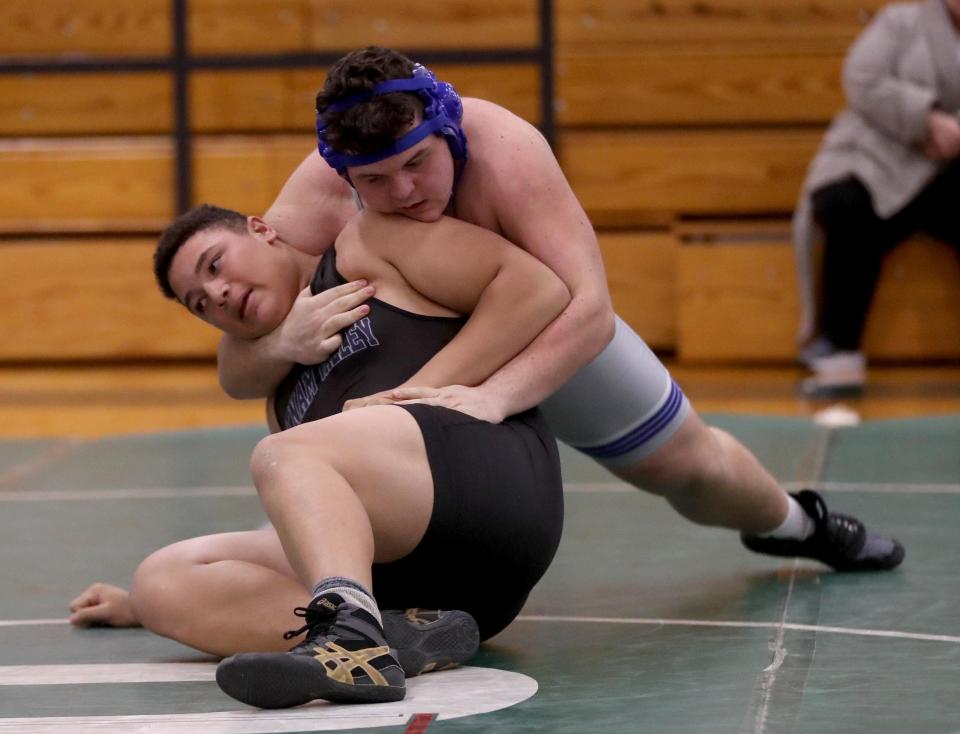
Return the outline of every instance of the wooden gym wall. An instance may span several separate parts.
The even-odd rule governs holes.
[[[839,71],[846,48],[881,2],[874,0],[656,0],[452,0],[446,3],[325,0],[9,0],[0,7],[0,266],[3,282],[1,361],[189,359],[213,357],[217,334],[162,299],[152,282],[149,260],[157,231],[185,204],[208,201],[252,212],[264,211],[296,164],[313,148],[313,99],[327,64],[345,50],[372,42],[397,47],[426,62],[467,96],[483,96],[508,107],[551,134],[562,166],[599,231],[616,307],[654,347],[689,360],[784,360],[792,358],[798,308],[786,227],[804,172],[830,117],[843,105]],[[960,269],[953,254],[937,243],[915,242],[888,264],[867,339],[872,354],[891,357],[955,357],[960,355]],[[921,287],[925,298],[903,297]]]

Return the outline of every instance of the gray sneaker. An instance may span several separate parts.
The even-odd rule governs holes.
[[[813,363],[816,359],[829,356],[839,351],[835,345],[823,336],[818,336],[804,346],[800,351],[798,357],[798,361],[803,365],[810,369],[814,369]]]
[[[862,394],[866,381],[866,359],[862,351],[847,351],[845,352],[835,352],[827,356],[817,357],[811,360],[810,364],[813,374],[801,382],[801,392],[808,397],[833,397],[854,396]]]

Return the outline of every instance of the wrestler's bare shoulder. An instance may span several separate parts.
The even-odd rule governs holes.
[[[457,217],[502,234],[518,199],[534,188],[534,184],[556,165],[551,149],[537,128],[505,108],[481,99],[469,98],[464,100],[464,114],[463,125],[468,141],[468,163],[457,196],[456,209]]]
[[[463,103],[464,107],[463,126],[469,145],[479,146],[484,148],[493,147],[500,148],[506,143],[535,139],[542,141],[542,136],[536,127],[506,108],[489,101],[477,98],[464,98]]]

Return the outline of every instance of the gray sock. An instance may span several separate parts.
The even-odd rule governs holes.
[[[376,602],[371,593],[361,584],[345,577],[329,577],[320,581],[313,589],[313,599],[329,593],[336,593],[346,601],[365,610],[375,618],[382,628],[382,619]]]

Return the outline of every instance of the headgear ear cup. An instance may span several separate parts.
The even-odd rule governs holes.
[[[318,152],[323,159],[328,160],[335,152],[327,142],[326,137],[326,123],[321,113],[316,112],[316,130],[318,142]]]
[[[466,140],[460,124],[463,116],[463,107],[461,99],[451,84],[439,82],[436,90],[437,104],[446,120],[441,132],[447,141],[454,159],[461,161],[466,160]]]
[[[438,81],[434,73],[418,63],[413,70],[413,79],[429,79],[432,83],[430,87],[418,90],[418,95],[424,104],[424,119],[428,120],[438,117],[444,118],[440,132],[446,140],[455,160],[462,161],[466,159],[466,140],[460,125],[463,114],[462,101],[454,87],[448,83]]]

